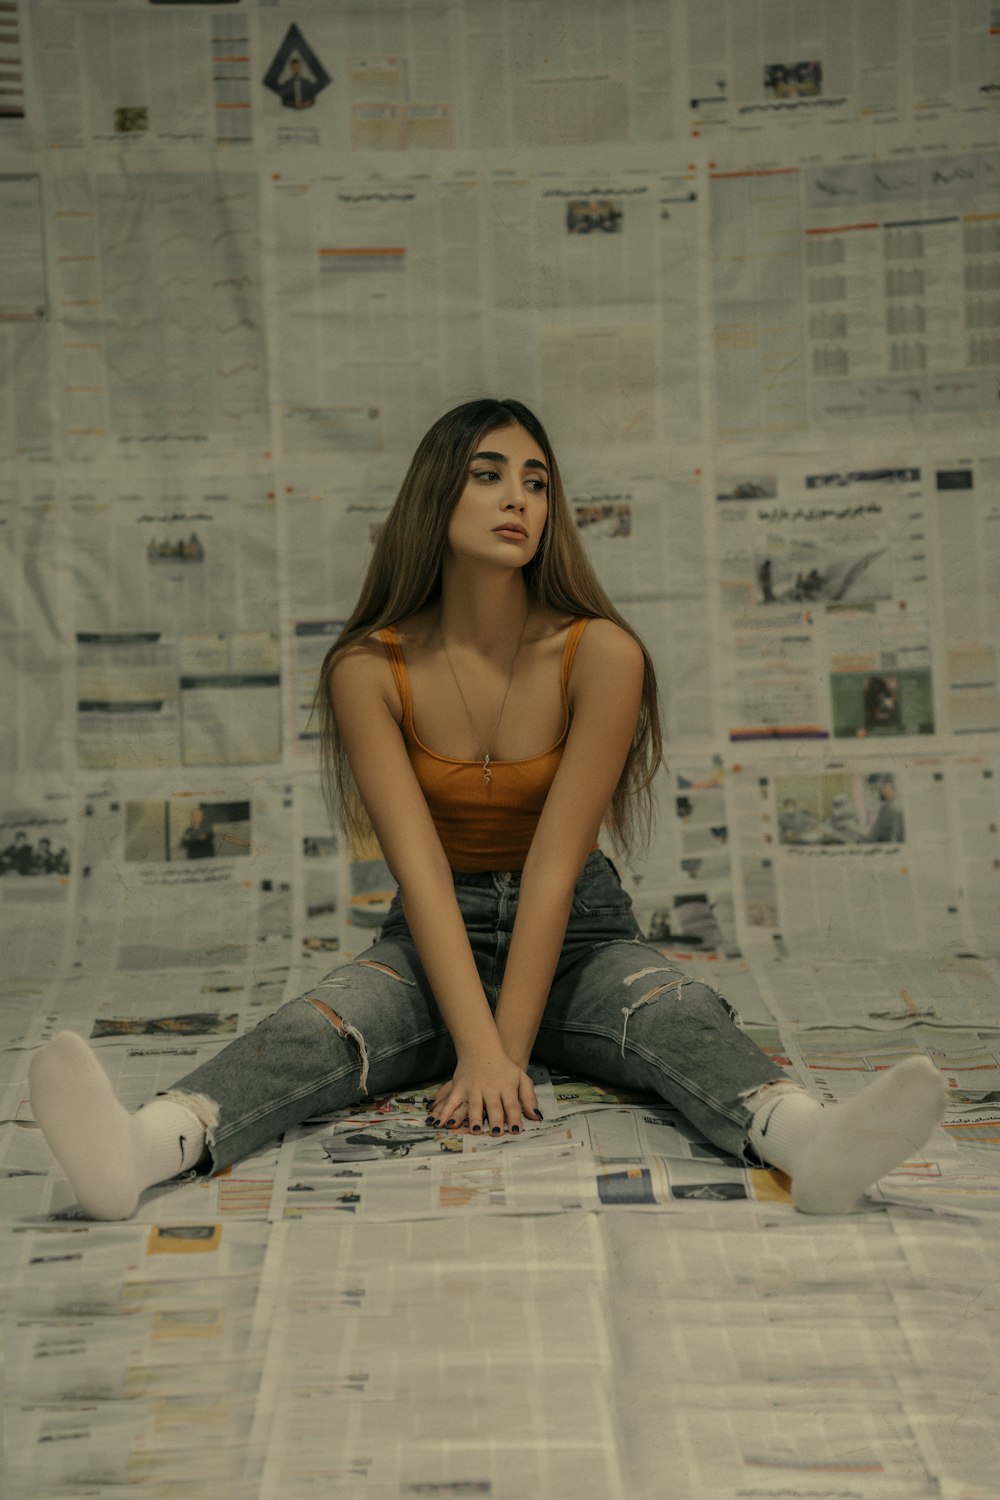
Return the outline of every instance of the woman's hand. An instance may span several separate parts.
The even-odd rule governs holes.
[[[513,1133],[520,1133],[523,1114],[541,1121],[534,1087],[527,1073],[501,1050],[487,1054],[473,1054],[459,1058],[453,1077],[440,1088],[430,1107],[427,1122],[456,1130],[466,1123],[474,1134],[485,1130],[498,1136],[507,1128]]]

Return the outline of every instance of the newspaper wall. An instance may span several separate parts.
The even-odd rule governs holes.
[[[823,1098],[913,1051],[933,1057],[951,1083],[950,1144],[933,1166],[955,1209],[997,1199],[983,1156],[1000,1141],[1000,426],[1000,9],[989,0],[826,0],[823,5],[752,0],[305,0],[0,0],[0,1008],[0,1046],[28,1050],[67,1023],[91,1038],[132,1106],[370,942],[394,889],[377,849],[354,850],[329,826],[319,789],[313,691],[419,435],[447,407],[487,391],[533,404],[553,434],[578,532],[611,596],[648,642],[660,676],[668,753],[652,847],[621,865],[648,938],[729,994],[762,1044]],[[327,1210],[371,1218],[631,1206],[665,1210],[687,1199],[767,1201],[768,1183],[698,1153],[668,1111],[590,1116],[560,1096],[520,1178],[500,1149],[452,1150],[421,1130],[418,1100],[295,1138],[146,1217],[301,1219]],[[65,1209],[36,1138],[11,1126],[0,1149],[14,1217]],[[21,1063],[1,1078],[6,1121],[26,1119]],[[275,1426],[309,1484],[308,1442],[294,1419]],[[243,1269],[223,1268],[223,1304],[266,1253],[250,1236]],[[263,1334],[234,1323],[219,1358],[237,1361]],[[237,1401],[225,1442],[244,1445],[253,1423]],[[912,1200],[930,1188],[930,1168],[896,1184]],[[285,1448],[270,1453],[267,1484],[281,1493]],[[596,1405],[593,1382],[575,1370],[582,1411]],[[595,1420],[589,1463],[604,1463],[606,1437]],[[697,1447],[695,1418],[676,1443]]]

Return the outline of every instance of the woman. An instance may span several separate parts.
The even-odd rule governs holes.
[[[537,419],[521,402],[482,399],[459,406],[435,423],[420,444],[373,554],[358,605],[327,659],[321,682],[327,786],[343,823],[354,836],[373,831],[400,887],[374,945],[132,1116],[120,1106],[97,1059],[78,1036],[63,1032],[39,1052],[30,1068],[33,1111],[86,1213],[98,1219],[127,1217],[145,1187],[187,1170],[220,1170],[309,1116],[446,1075],[431,1104],[428,1123],[452,1131],[515,1133],[540,1116],[528,1059],[620,1086],[654,1091],[675,1105],[716,1145],[750,1163],[775,1165],[790,1174],[796,1206],[809,1212],[850,1212],[864,1188],[920,1147],[943,1114],[946,1085],[927,1058],[909,1059],[837,1109],[823,1110],[744,1035],[727,1003],[644,944],[615,870],[596,844],[603,823],[622,847],[650,821],[652,779],[661,758],[655,679],[648,652],[601,590],[577,538],[548,438]]]

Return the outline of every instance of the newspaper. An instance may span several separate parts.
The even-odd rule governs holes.
[[[45,222],[42,177],[32,157],[17,163],[19,171],[6,170],[0,181],[0,345],[6,369],[19,369],[24,375],[14,389],[6,382],[0,409],[0,447],[8,458],[35,459],[52,457],[54,440],[54,414],[50,387],[52,352],[50,339],[51,293],[44,253]],[[8,133],[13,122],[23,118],[23,92],[10,85],[21,77],[20,58],[4,55],[17,48],[19,40],[17,8],[5,15],[5,29],[0,45],[0,65],[7,64],[3,74],[7,83],[0,107],[0,122]]]
[[[854,6],[850,0],[776,12],[760,0],[752,0],[737,7],[686,0],[691,120],[700,131],[778,131],[870,121],[880,124],[911,119],[941,120],[995,104],[996,36],[994,13],[988,0],[934,5]]]
[[[997,822],[994,758],[876,754],[867,739],[863,753],[839,758],[826,746],[811,747],[809,755],[748,755],[735,762],[727,783],[735,845],[739,852],[743,920],[757,931],[756,947],[769,940],[774,951],[800,956],[809,950],[821,961],[845,956],[879,958],[890,952],[990,956],[994,951],[988,890],[977,878],[983,869],[983,815]],[[965,886],[963,868],[977,877]]]
[[[64,773],[69,763],[69,737],[66,711],[69,686],[65,665],[71,629],[70,598],[60,584],[60,521],[56,482],[46,470],[36,472],[20,465],[0,478],[0,574],[4,581],[4,602],[0,617],[0,686],[8,710],[0,719],[0,767],[23,776],[39,772]]]
[[[319,1471],[327,1492],[353,1494],[386,1487],[403,1494],[484,1494],[513,1498],[530,1490],[567,1499],[592,1491],[624,1500],[615,1435],[606,1399],[609,1352],[599,1293],[605,1256],[594,1219],[576,1220],[570,1234],[560,1218],[496,1218],[485,1236],[476,1218],[400,1225],[398,1246],[386,1256],[385,1226],[345,1223],[332,1242],[322,1223],[274,1226],[272,1244],[281,1247],[281,1273],[261,1392],[270,1435],[261,1496],[308,1494]],[[341,1436],[333,1456],[328,1445],[331,1408]],[[432,1351],[445,1347],[450,1351],[444,1362]]]
[[[980,332],[979,258],[994,233],[991,220],[963,220],[962,214],[989,213],[996,148],[963,147],[960,138],[952,151],[850,161],[824,150],[805,159],[791,147],[778,164],[754,154],[751,142],[711,173],[713,320],[715,330],[718,434],[726,444],[782,443],[810,430],[850,437],[852,442],[890,430],[944,433],[957,423],[985,432],[991,424],[996,346],[985,328]],[[937,274],[941,262],[969,268],[968,277]]]
[[[18,1317],[8,1331],[21,1374],[6,1410],[18,1437],[9,1449],[5,1476],[11,1495],[57,1494],[85,1483],[90,1493],[140,1484],[153,1489],[186,1479],[198,1488],[209,1479],[235,1495],[255,1493],[249,1485],[260,1459],[249,1446],[267,1329],[253,1316],[266,1244],[264,1226],[199,1225],[102,1227],[62,1224],[24,1234],[4,1259],[5,1279],[14,1292]],[[208,1425],[212,1443],[201,1441]]]
[[[209,442],[262,455],[269,447],[259,252],[258,179],[254,172],[234,170],[220,174],[199,170],[134,168],[124,175],[84,167],[74,153],[51,182],[53,208],[46,223],[54,242],[54,288],[67,338],[65,365],[67,386],[60,403],[60,453],[78,462],[124,457],[141,465],[150,453],[159,461],[196,460]],[[72,49],[73,17],[64,27],[61,10],[45,7],[40,19],[58,29]],[[89,76],[102,91],[103,66],[88,75],[77,70],[64,51],[61,65],[77,82]],[[142,24],[146,18],[120,16],[114,25]],[[81,117],[75,96],[66,108],[75,120]]]
[[[251,483],[252,500],[229,479],[134,481],[114,485],[99,479],[69,495],[74,580],[77,671],[77,756],[84,769],[269,763],[281,758],[280,674],[277,608],[272,583],[276,565],[275,509],[260,480]]]
[[[920,468],[909,466],[873,466],[851,470],[775,472],[744,472],[723,478],[717,504],[721,606],[729,665],[727,728],[732,740],[802,737],[869,738],[881,736],[933,734],[935,729],[930,652],[931,625],[927,553],[922,544],[928,523]]]

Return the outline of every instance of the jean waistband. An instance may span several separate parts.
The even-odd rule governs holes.
[[[517,888],[521,882],[522,870],[504,871],[453,872],[455,887],[487,889],[495,889],[499,884]],[[581,871],[581,877],[594,869],[609,863],[601,850],[593,850],[589,855]]]

